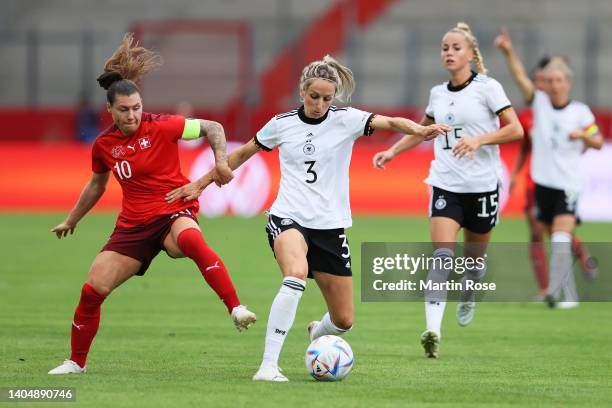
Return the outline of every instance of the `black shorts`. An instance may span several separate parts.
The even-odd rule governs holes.
[[[499,221],[498,188],[490,192],[476,193],[457,193],[451,192],[432,186],[432,193],[430,201],[430,217],[445,217],[450,218],[458,222],[460,226],[470,231],[477,233],[488,233]]]
[[[572,194],[562,190],[551,188],[536,184],[535,187],[535,197],[536,215],[537,219],[548,225],[552,224],[554,217],[564,214],[570,214],[575,216],[578,197],[578,194]]]
[[[348,240],[345,232],[343,228],[323,230],[306,228],[289,218],[281,218],[274,215],[270,214],[268,218],[268,222],[265,229],[267,234],[269,244],[274,252],[274,241],[280,233],[289,229],[296,229],[303,235],[308,247],[307,257],[308,269],[308,277],[313,278],[312,272],[314,271],[327,273],[339,276],[352,276],[350,250]]]
[[[156,257],[161,250],[165,250],[163,243],[171,228],[175,220],[180,217],[188,217],[198,222],[197,215],[197,207],[180,211],[174,214],[170,214],[164,215],[147,224],[128,228],[116,226],[108,241],[101,251],[113,251],[140,261],[142,264],[136,275],[141,276],[145,273],[153,259]]]

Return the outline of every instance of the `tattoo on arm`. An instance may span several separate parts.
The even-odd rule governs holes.
[[[223,127],[218,123],[213,121],[201,120],[201,136],[206,136],[207,139],[215,155],[215,158],[217,161],[222,160],[227,160],[226,145],[226,140]]]

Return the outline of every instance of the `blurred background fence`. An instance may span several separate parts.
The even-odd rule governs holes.
[[[606,134],[610,133],[609,112],[612,106],[612,28],[612,2],[595,0],[577,2],[566,0],[519,0],[511,2],[471,0],[377,0],[311,1],[281,0],[135,1],[3,0],[2,27],[0,31],[0,49],[3,59],[0,69],[0,109],[4,123],[12,120],[5,114],[25,110],[73,110],[85,97],[100,111],[103,106],[103,92],[96,86],[95,77],[126,31],[133,30],[144,44],[159,51],[165,59],[164,67],[144,80],[143,89],[148,109],[172,111],[182,102],[188,102],[195,112],[224,119],[236,140],[246,139],[271,114],[295,107],[297,83],[301,67],[328,52],[353,68],[358,81],[358,88],[352,101],[354,105],[386,111],[419,112],[426,103],[430,87],[446,79],[440,62],[439,47],[441,36],[460,19],[469,22],[478,37],[490,74],[504,84],[515,106],[523,105],[502,58],[492,43],[501,26],[509,27],[519,53],[529,68],[543,55],[561,54],[569,57],[575,72],[573,97],[587,103],[597,111]],[[64,140],[75,135],[44,125],[47,139],[59,138]],[[14,132],[11,126],[0,131],[1,140],[24,138],[23,132]]]
[[[91,141],[96,131],[111,122],[105,111],[104,93],[94,80],[126,31],[134,31],[143,44],[160,52],[165,62],[161,69],[147,76],[142,83],[146,111],[179,113],[222,121],[229,140],[246,141],[273,115],[297,107],[297,83],[302,67],[329,52],[354,70],[358,85],[351,104],[375,112],[419,118],[427,101],[430,88],[448,77],[440,62],[440,42],[442,35],[459,21],[467,21],[478,37],[489,73],[503,84],[514,105],[521,110],[524,104],[499,52],[492,44],[502,25],[509,29],[518,52],[529,69],[543,55],[563,55],[569,57],[575,73],[572,97],[590,105],[606,138],[612,137],[612,24],[612,2],[601,0],[516,0],[511,2],[494,0],[202,0],[134,0],[127,2],[116,0],[0,0],[3,9],[0,15],[0,123],[0,143]],[[388,144],[387,135],[380,134],[360,144]],[[597,182],[605,188],[606,180]]]

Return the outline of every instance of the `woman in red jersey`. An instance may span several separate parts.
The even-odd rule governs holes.
[[[227,162],[225,135],[221,124],[212,121],[186,118],[175,115],[160,115],[143,112],[141,93],[135,82],[148,72],[160,65],[159,56],[134,42],[133,34],[127,33],[120,46],[105,64],[104,73],[98,77],[98,82],[107,92],[107,107],[115,123],[97,137],[92,148],[92,177],[82,192],[78,201],[65,220],[52,229],[59,239],[73,233],[77,224],[103,195],[111,172],[122,188],[123,196],[122,208],[112,235],[92,264],[75,313],[71,331],[71,357],[48,374],[84,373],[87,355],[99,325],[101,304],[113,290],[134,275],[143,275],[155,256],[163,249],[172,258],[189,257],[196,263],[205,280],[223,301],[239,330],[246,329],[256,320],[256,315],[241,305],[229,275],[222,261],[203,239],[197,220],[198,200],[168,204],[165,199],[165,193],[190,181],[181,173],[177,143],[178,139],[193,139],[205,136],[213,149],[216,161],[214,172],[220,184],[228,183],[234,176]]]

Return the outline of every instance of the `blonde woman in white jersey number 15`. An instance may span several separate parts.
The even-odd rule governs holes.
[[[520,139],[523,135],[522,127],[501,85],[494,79],[485,75],[486,71],[477,41],[467,24],[459,23],[456,27],[447,32],[442,39],[441,59],[451,79],[431,89],[429,102],[421,123],[426,126],[435,123],[448,125],[451,130],[436,138],[434,144],[435,157],[431,164],[429,175],[425,182],[431,186],[432,192],[429,211],[430,215],[431,238],[434,249],[433,256],[441,259],[429,270],[428,279],[434,282],[446,282],[452,269],[444,267],[453,256],[458,232],[463,227],[465,245],[464,256],[475,257],[483,256],[491,236],[492,228],[497,224],[499,215],[498,198],[498,187],[501,181],[501,163],[498,145]],[[446,303],[446,291],[426,292],[425,297],[426,330],[421,336],[421,343],[427,357],[438,358],[441,333],[441,325]],[[382,168],[398,154],[419,144],[423,140],[407,135],[387,150],[376,154],[373,158],[373,166]],[[467,326],[473,318],[475,305],[473,292],[463,291],[456,313],[459,325]],[[486,268],[475,267],[466,271],[463,280],[480,281],[484,276]],[[476,66],[478,73],[471,70],[472,61]],[[500,129],[500,118],[506,124]]]
[[[349,199],[349,166],[354,142],[362,135],[369,135],[377,129],[392,130],[411,135],[419,141],[433,138],[450,130],[449,126],[433,124],[423,126],[404,118],[393,118],[362,111],[351,107],[340,108],[331,105],[334,98],[344,100],[349,98],[354,88],[354,79],[351,71],[328,55],[320,61],[315,61],[304,68],[298,85],[303,107],[275,116],[248,142],[230,154],[229,165],[234,170],[260,150],[269,151],[278,146],[281,169],[280,190],[270,210],[266,232],[283,277],[282,285],[272,304],[268,320],[263,361],[253,380],[282,382],[289,380],[279,371],[278,360],[283,343],[293,323],[299,301],[305,289],[307,277],[314,278],[326,301],[328,310],[320,321],[311,322],[308,327],[310,340],[329,334],[341,335],[351,329],[353,322],[353,298],[350,250],[345,231],[352,223]],[[215,179],[212,171],[197,181],[172,192],[168,199],[197,197],[206,186]]]
[[[581,154],[588,148],[600,149],[603,144],[603,138],[596,124],[594,115],[586,104],[570,99],[572,71],[564,58],[553,57],[545,68],[545,85],[543,90],[536,89],[526,72],[523,65],[513,49],[511,39],[504,30],[496,39],[496,43],[506,58],[512,74],[524,97],[531,104],[534,116],[531,136],[533,148],[532,152],[531,175],[535,183],[536,218],[543,224],[550,235],[551,245],[549,280],[546,296],[546,301],[550,307],[571,308],[579,306],[572,266],[572,255],[571,244],[576,225],[576,205],[583,183],[579,162]]]

